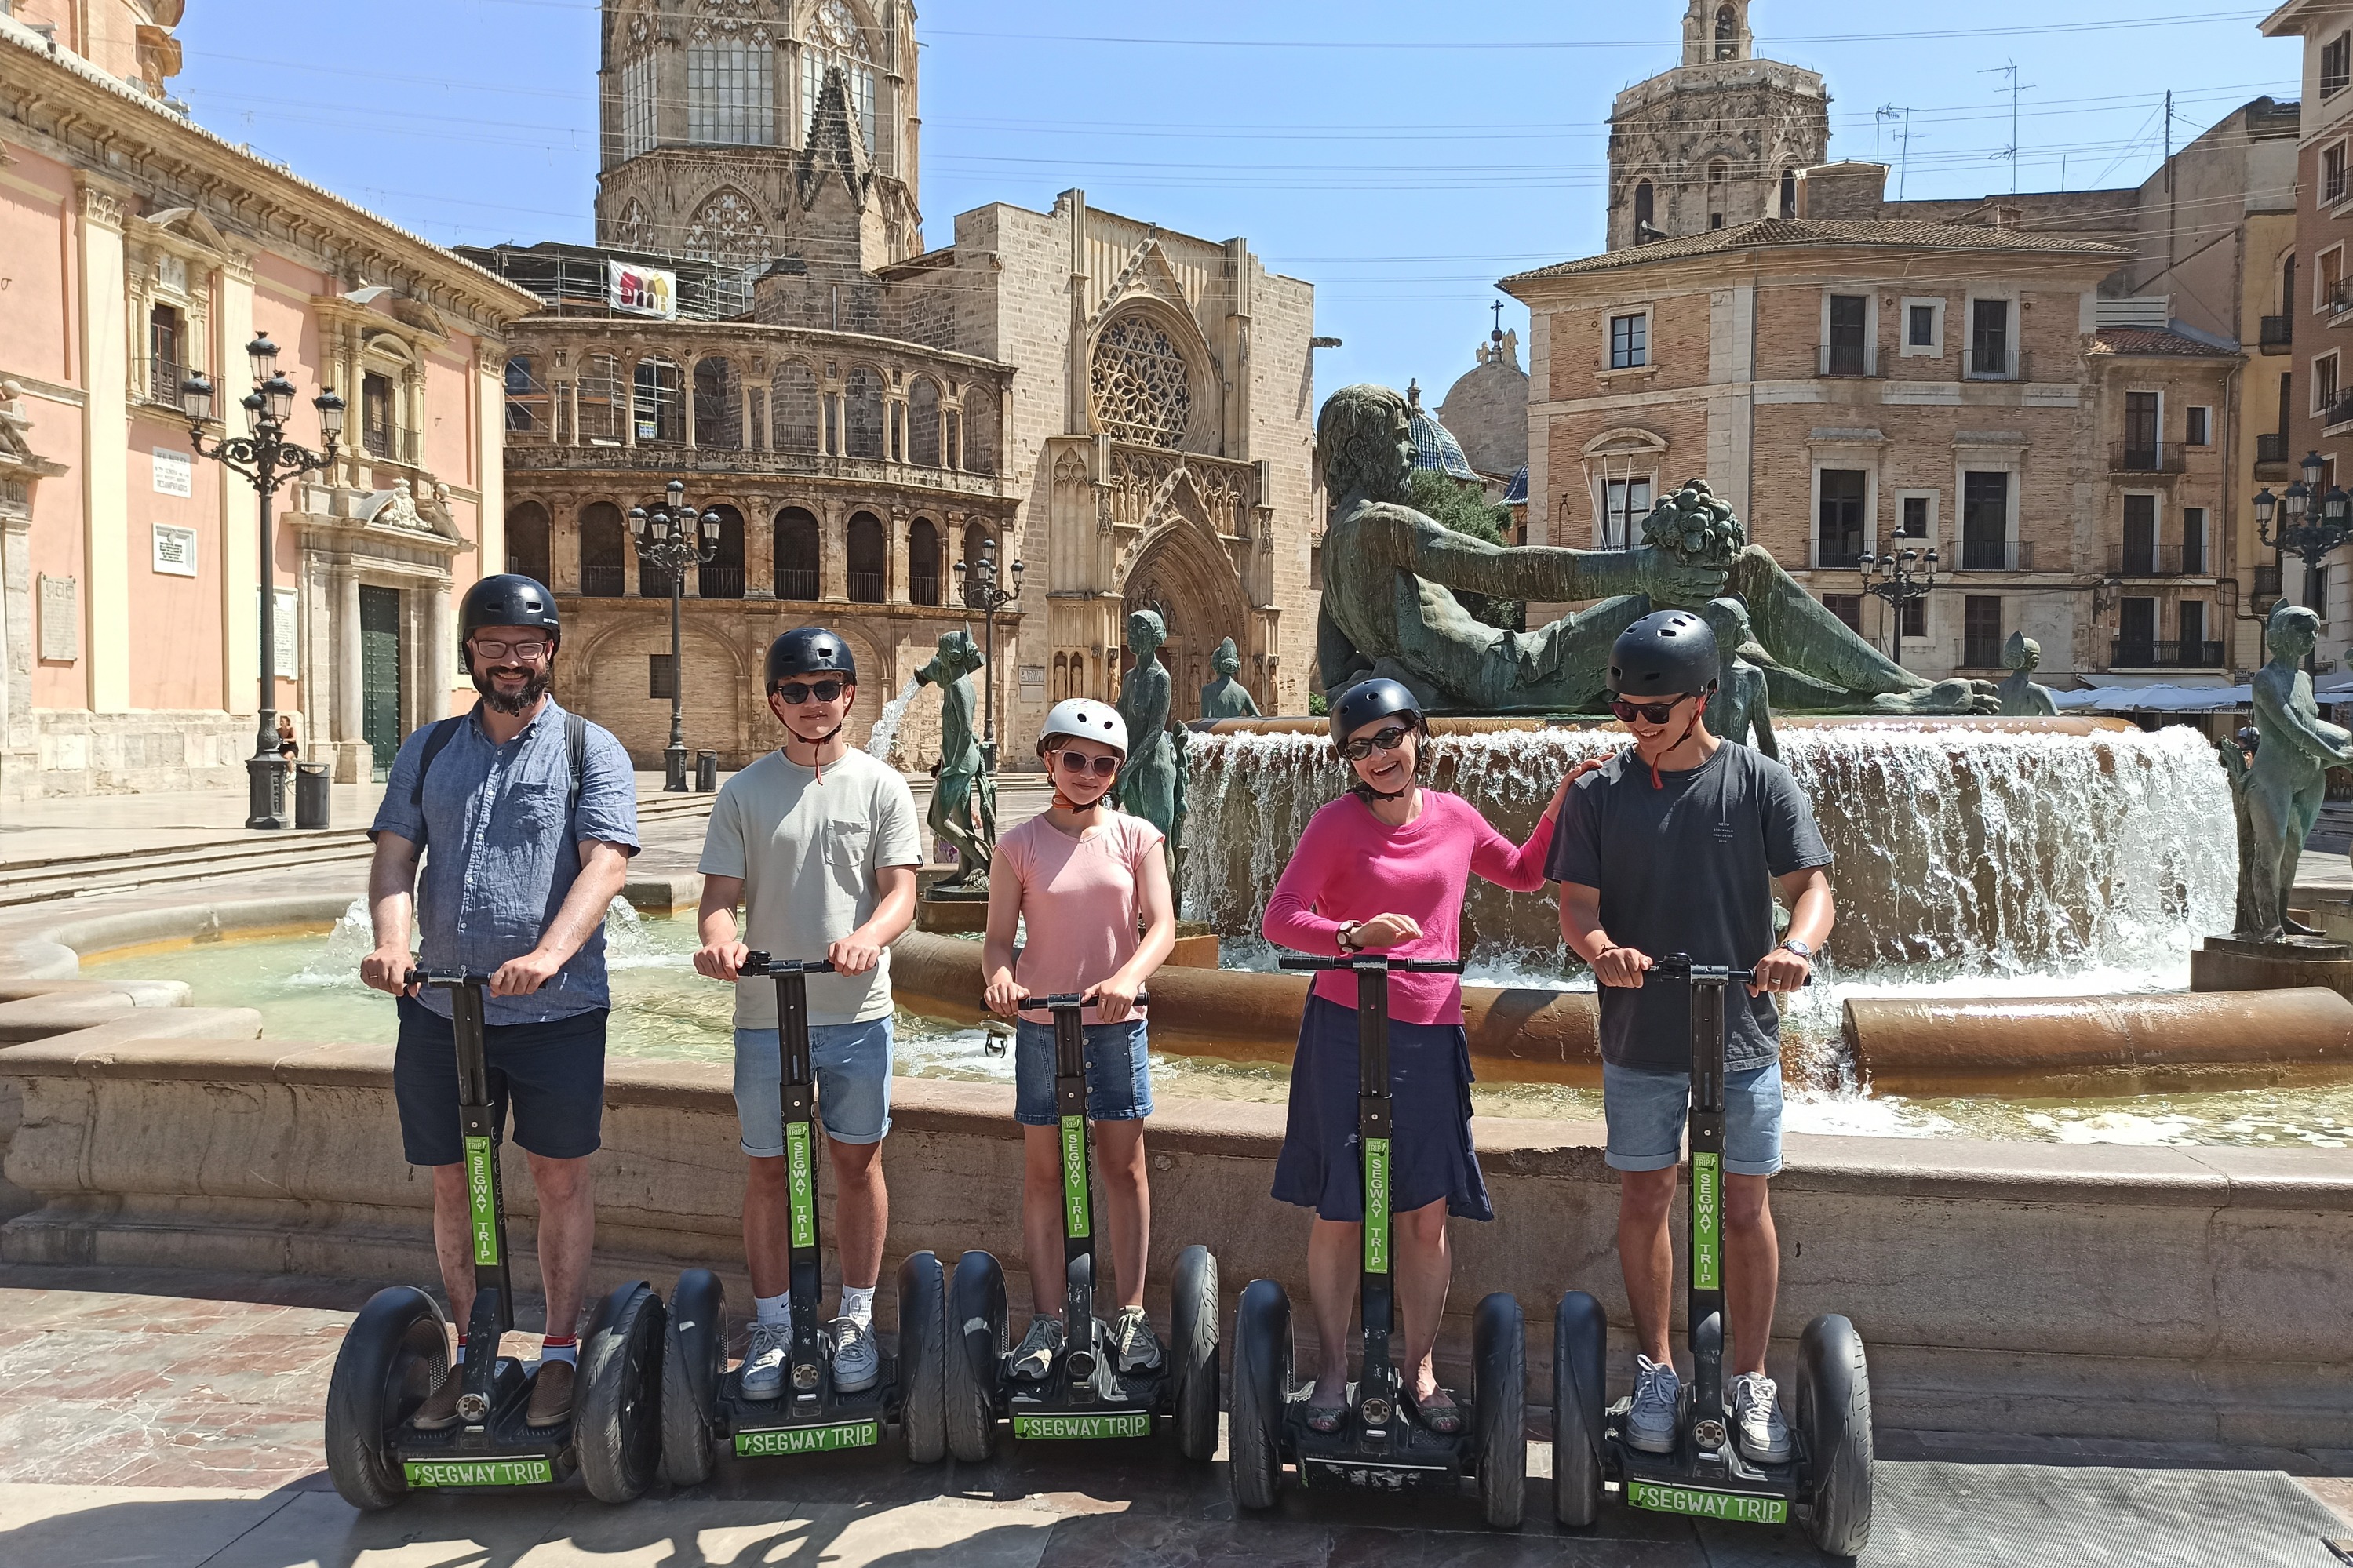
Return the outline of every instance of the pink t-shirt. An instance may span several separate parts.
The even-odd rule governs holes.
[[[1139,945],[1140,881],[1147,857],[1161,855],[1162,832],[1141,817],[1111,811],[1103,825],[1077,839],[1057,829],[1042,813],[1001,837],[996,847],[1019,883],[1026,942],[1015,965],[1015,979],[1035,996],[1081,992],[1110,976],[1132,957]],[[1024,1007],[1022,1016],[1041,1022],[1051,1019],[1046,1009]],[[1084,1021],[1097,1023],[1096,1008],[1087,1008]]]
[[[1424,931],[1421,939],[1385,951],[1396,958],[1450,960],[1459,957],[1460,919],[1471,874],[1516,892],[1542,889],[1555,825],[1542,817],[1527,844],[1515,847],[1467,802],[1453,795],[1424,788],[1420,815],[1402,827],[1389,827],[1353,792],[1328,804],[1313,816],[1270,899],[1262,924],[1264,938],[1280,946],[1312,954],[1337,955],[1339,925],[1393,912],[1411,917]],[[1445,973],[1401,973],[1389,977],[1389,1016],[1416,1025],[1461,1022],[1460,977]],[[1317,974],[1315,993],[1353,1010],[1357,1003],[1356,978],[1341,971]]]

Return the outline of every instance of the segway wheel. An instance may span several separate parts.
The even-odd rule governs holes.
[[[928,1250],[912,1254],[902,1266],[897,1280],[898,1372],[902,1432],[910,1461],[927,1465],[940,1461],[947,1452],[945,1420],[947,1335],[944,1273],[937,1256]]]
[[[1282,1460],[1282,1431],[1289,1394],[1293,1358],[1291,1307],[1283,1289],[1272,1280],[1255,1279],[1247,1287],[1239,1304],[1234,1337],[1234,1373],[1229,1426],[1229,1470],[1232,1493],[1238,1508],[1257,1510],[1271,1508],[1276,1502]]]
[[[676,1487],[694,1486],[709,1479],[714,1460],[712,1420],[718,1385],[723,1373],[729,1331],[723,1283],[713,1271],[697,1268],[681,1273],[669,1305],[662,1361],[660,1425],[662,1478]]]
[[[1833,1557],[1852,1558],[1868,1543],[1872,1514],[1873,1447],[1869,1379],[1863,1343],[1849,1319],[1828,1313],[1811,1321],[1801,1337],[1798,1360],[1796,1419],[1810,1458],[1806,1485],[1811,1502],[1810,1532],[1818,1549]]]
[[[983,1250],[963,1253],[950,1285],[944,1387],[945,1436],[949,1450],[959,1462],[982,1463],[993,1458],[997,1436],[997,1395],[1001,1357],[1006,1346],[1007,1309],[1004,1279],[998,1260]]]
[[[1525,1321],[1514,1297],[1498,1291],[1482,1300],[1473,1316],[1474,1405],[1477,1479],[1485,1523],[1495,1529],[1516,1530],[1523,1522],[1526,1471]]]
[[[372,1297],[348,1329],[331,1374],[324,1424],[326,1458],[335,1489],[351,1506],[368,1512],[390,1508],[406,1494],[405,1473],[394,1451],[396,1435],[449,1370],[447,1324],[437,1303],[421,1290],[403,1286],[382,1289]]]
[[[1606,1409],[1607,1320],[1600,1303],[1588,1292],[1571,1290],[1563,1296],[1556,1310],[1553,1368],[1555,1435],[1553,1461],[1556,1519],[1564,1526],[1588,1527],[1598,1520],[1602,1495],[1601,1449]]]
[[[659,1296],[643,1280],[617,1287],[605,1300],[580,1347],[579,1399],[574,1424],[575,1447],[584,1482],[594,1498],[611,1505],[635,1500],[649,1488],[662,1465],[663,1375],[667,1314]]]
[[[1218,1445],[1220,1383],[1219,1269],[1215,1257],[1206,1247],[1193,1246],[1181,1252],[1175,1269],[1171,1318],[1173,1346],[1176,1358],[1174,1373],[1175,1426],[1179,1451],[1187,1460],[1205,1463],[1213,1458]]]

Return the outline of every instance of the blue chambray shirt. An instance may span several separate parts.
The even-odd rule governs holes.
[[[575,819],[565,821],[570,779],[564,710],[551,698],[513,742],[495,746],[480,727],[478,705],[435,759],[426,777],[421,813],[411,802],[429,724],[410,733],[396,756],[370,835],[387,831],[425,846],[417,908],[424,967],[487,973],[534,949],[580,873],[579,840],[603,840],[634,854],[638,850],[634,772],[625,750],[610,732],[592,722],[586,729],[580,797]],[[531,995],[487,997],[485,1023],[494,1026],[544,1022],[609,1006],[605,941],[601,926],[543,986]],[[451,1015],[447,993],[423,987],[416,999],[445,1018]]]

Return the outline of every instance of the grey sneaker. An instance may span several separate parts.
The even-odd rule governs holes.
[[[1120,1310],[1111,1331],[1117,1370],[1124,1376],[1144,1373],[1157,1370],[1162,1363],[1162,1348],[1143,1307],[1130,1307]]]
[[[1061,1352],[1065,1338],[1061,1323],[1058,1319],[1047,1316],[1037,1316],[1018,1346],[1011,1366],[1012,1375],[1029,1380],[1043,1379],[1050,1371],[1055,1359]]]
[[[1771,1378],[1762,1373],[1746,1373],[1734,1378],[1730,1393],[1731,1413],[1742,1451],[1754,1462],[1776,1464],[1788,1462],[1793,1454],[1787,1425],[1777,1405],[1777,1385]]]
[[[1626,1438],[1631,1447],[1647,1453],[1669,1453],[1674,1448],[1681,1379],[1672,1364],[1656,1363],[1638,1352],[1638,1373],[1632,1403],[1626,1427]]]
[[[772,1401],[781,1394],[791,1339],[789,1324],[754,1322],[746,1350],[739,1387],[742,1397],[754,1401]]]
[[[858,1393],[872,1387],[878,1380],[880,1368],[879,1347],[869,1325],[845,1316],[835,1320],[830,1327],[834,1384],[839,1393]]]

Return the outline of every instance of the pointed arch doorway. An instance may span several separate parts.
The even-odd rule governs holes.
[[[1250,645],[1249,607],[1240,583],[1223,546],[1210,540],[1204,527],[1186,519],[1169,524],[1138,551],[1124,579],[1120,637],[1122,680],[1134,662],[1125,647],[1127,616],[1145,607],[1160,612],[1169,636],[1157,655],[1172,677],[1171,719],[1180,723],[1199,717],[1199,689],[1215,675],[1210,661],[1220,640],[1230,636],[1246,654]]]

